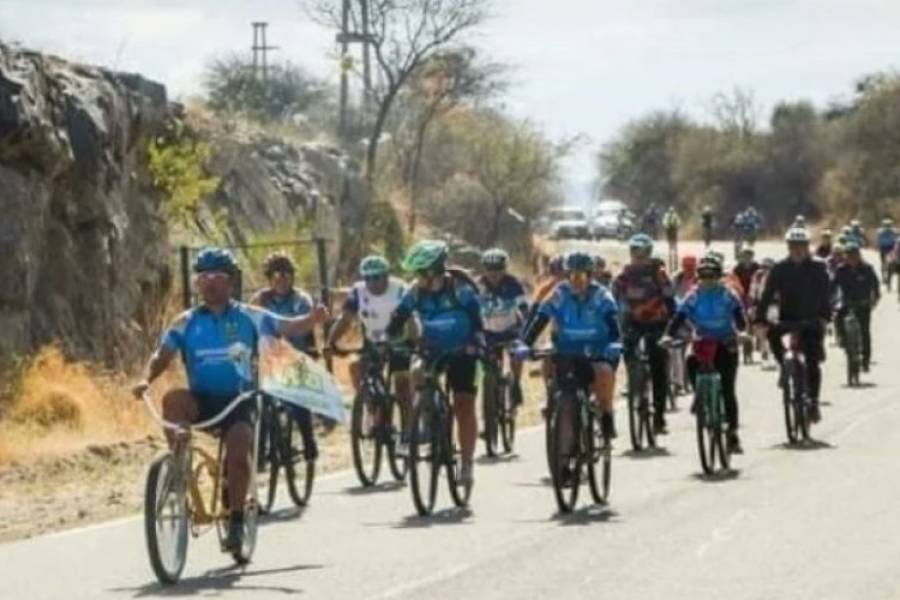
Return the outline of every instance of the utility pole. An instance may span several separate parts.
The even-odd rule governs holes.
[[[261,77],[265,84],[268,80],[268,52],[271,50],[277,50],[278,46],[269,46],[267,42],[267,22],[252,22],[253,30],[253,44],[251,48],[253,53],[253,71],[254,77]]]
[[[345,138],[348,132],[347,122],[348,116],[349,84],[349,71],[352,66],[352,60],[349,54],[349,44],[350,40],[349,29],[350,0],[343,0],[342,5],[342,9],[341,32],[338,37],[338,40],[341,45],[341,56],[340,61],[341,75],[340,84],[339,115],[338,134],[341,139]]]

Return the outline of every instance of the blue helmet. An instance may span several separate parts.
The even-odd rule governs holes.
[[[594,260],[589,254],[576,251],[567,255],[565,261],[565,269],[569,272],[591,272],[594,268]]]
[[[201,250],[195,258],[193,265],[193,272],[198,273],[213,271],[219,271],[231,274],[236,273],[239,269],[237,262],[231,252],[227,249],[216,247],[208,247]]]

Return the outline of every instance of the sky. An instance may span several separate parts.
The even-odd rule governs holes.
[[[483,49],[490,59],[513,64],[515,85],[503,103],[514,116],[529,119],[553,138],[583,134],[587,140],[565,166],[571,195],[584,194],[594,177],[597,150],[631,120],[655,109],[679,108],[702,119],[714,94],[739,87],[752,90],[765,115],[779,100],[808,99],[820,105],[847,94],[860,75],[900,65],[900,0],[494,0],[491,18],[468,41]],[[333,33],[310,22],[295,0],[0,0],[0,38],[73,59],[141,73],[168,85],[172,98],[201,91],[203,67],[209,58],[229,51],[248,51],[252,39],[251,20],[269,21],[269,43],[279,46],[276,59],[289,59],[336,84],[338,76]]]

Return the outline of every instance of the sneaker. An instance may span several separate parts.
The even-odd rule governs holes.
[[[729,454],[743,454],[743,451],[738,434],[736,432],[732,432],[728,434],[727,441],[727,450]]]
[[[821,415],[818,402],[813,402],[810,407],[809,412],[809,418],[811,423],[818,423],[821,419]]]
[[[607,440],[612,440],[617,438],[617,434],[614,417],[611,413],[605,413],[601,415],[600,422],[602,435]]]
[[[472,461],[467,461],[463,460],[461,463],[458,476],[458,484],[471,489],[474,482],[473,469],[473,465]]]
[[[243,513],[234,512],[230,515],[227,535],[223,543],[223,551],[234,553],[240,551],[243,543],[244,527],[244,522]]]

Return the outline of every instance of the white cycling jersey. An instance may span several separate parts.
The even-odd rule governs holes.
[[[392,314],[399,305],[409,286],[401,280],[394,278],[390,278],[386,291],[380,295],[375,295],[370,292],[363,281],[355,283],[351,289],[349,302],[355,309],[363,325],[367,340],[374,342],[385,340],[386,332]]]

